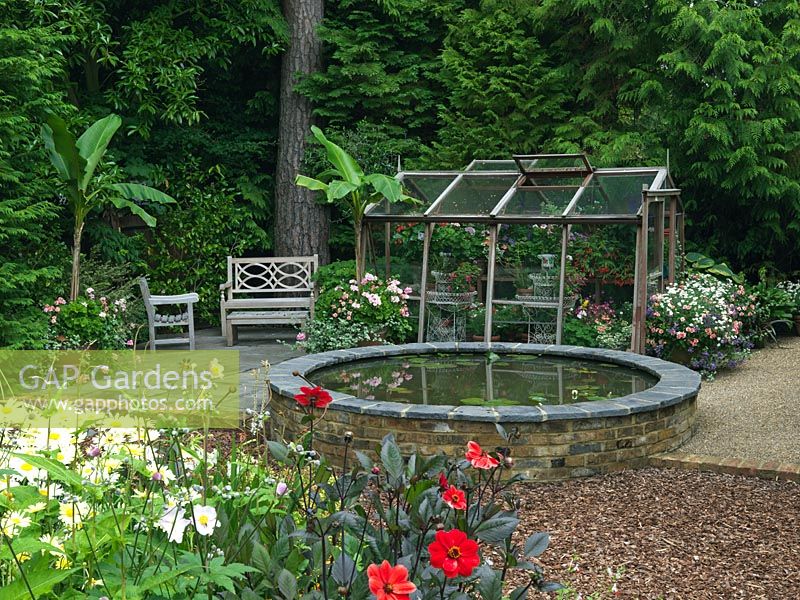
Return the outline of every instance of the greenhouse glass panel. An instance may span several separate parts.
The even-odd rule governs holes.
[[[560,216],[580,188],[576,185],[571,186],[545,186],[518,188],[514,196],[510,199],[502,213],[503,216],[522,216],[526,215],[537,216]]]
[[[488,215],[498,202],[514,185],[518,177],[517,173],[510,173],[506,175],[489,175],[465,174],[460,181],[443,196],[438,206],[434,208],[433,216]]]
[[[406,194],[420,201],[419,203],[393,203],[383,200],[368,211],[369,216],[421,216],[453,181],[457,177],[457,173],[445,175],[405,175],[402,180]]]
[[[597,171],[591,179],[586,189],[580,197],[572,214],[605,215],[632,215],[637,213],[642,205],[642,185],[651,185],[656,177],[657,171],[631,174],[603,174]]]
[[[648,296],[663,290],[664,274],[664,266],[663,261],[664,255],[663,238],[664,215],[663,206],[663,202],[650,202],[649,207],[647,229],[647,290]]]
[[[549,156],[542,155],[538,156],[516,156],[515,160],[523,171],[550,170],[565,169],[563,170],[590,169],[589,165],[582,156],[577,155],[555,156]]]

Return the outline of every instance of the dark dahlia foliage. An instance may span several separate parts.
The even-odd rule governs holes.
[[[310,431],[297,443],[268,442],[272,456],[296,474],[288,491],[291,509],[303,516],[299,521],[288,516],[277,522],[275,549],[247,540],[242,552],[265,557],[254,564],[268,576],[260,580],[259,588],[241,592],[260,597],[346,598],[357,600],[372,598],[412,598],[502,600],[504,582],[512,570],[527,572],[527,582],[512,591],[510,598],[525,598],[529,590],[558,590],[561,585],[547,582],[536,558],[546,550],[550,537],[545,533],[536,533],[521,541],[511,540],[519,524],[519,503],[513,490],[520,476],[508,476],[507,468],[513,464],[509,447],[488,451],[471,441],[462,457],[403,455],[392,434],[386,436],[374,455],[352,449],[353,433],[343,433],[342,471],[332,469],[313,449],[314,421],[325,416],[307,399],[316,393],[310,387],[297,397]],[[305,560],[287,563],[285,559],[301,552]],[[511,445],[513,437],[497,427]],[[320,408],[327,398],[316,398]]]

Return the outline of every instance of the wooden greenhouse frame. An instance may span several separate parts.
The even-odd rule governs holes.
[[[391,204],[385,201],[372,205],[365,213],[362,226],[368,230],[374,224],[384,224],[385,275],[391,275],[391,245],[389,241],[392,223],[424,223],[422,263],[419,300],[419,342],[424,341],[427,289],[431,241],[435,225],[456,223],[483,224],[488,227],[490,239],[487,267],[485,339],[490,341],[493,329],[492,309],[496,303],[494,295],[499,230],[503,224],[556,225],[562,228],[555,343],[560,344],[562,338],[565,283],[571,226],[584,224],[601,225],[624,224],[636,229],[632,332],[630,350],[644,354],[646,334],[646,309],[648,296],[674,281],[676,270],[682,268],[678,244],[684,241],[684,215],[679,190],[675,187],[666,167],[594,168],[584,154],[534,154],[513,156],[511,160],[473,160],[464,171],[402,171],[397,174],[411,196],[420,200],[420,204]],[[670,229],[668,252],[664,252],[665,226]],[[369,236],[361,235],[365,247]]]

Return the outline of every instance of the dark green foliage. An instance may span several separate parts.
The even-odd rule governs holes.
[[[665,49],[661,57],[664,67],[664,91],[653,100],[663,118],[664,138],[675,151],[675,176],[687,189],[688,209],[696,223],[695,234],[698,239],[707,239],[739,267],[755,261],[773,261],[783,269],[796,268],[800,238],[800,164],[798,160],[800,146],[800,8],[795,2],[765,4],[700,2],[690,7],[675,0],[659,2],[659,15],[664,22]]]
[[[730,258],[735,268],[767,260],[785,271],[796,268],[800,243],[800,163],[797,158],[800,139],[800,7],[795,3],[697,2],[690,4],[677,0],[659,0],[654,3],[546,0],[534,6],[514,0],[487,0],[453,18],[443,54],[449,102],[441,111],[444,123],[436,148],[448,165],[457,166],[476,156],[506,156],[514,151],[586,151],[595,165],[664,164],[669,149],[673,178],[685,192],[690,238],[702,239],[707,250]]]
[[[336,261],[320,267],[314,277],[319,293],[335,288],[338,285],[346,285],[350,280],[355,278],[355,260],[348,260],[346,261]]]
[[[474,158],[507,158],[513,153],[527,153],[546,149],[544,142],[554,133],[554,126],[566,116],[564,104],[568,90],[561,74],[547,64],[547,55],[534,35],[533,6],[527,2],[512,0],[482,2],[479,9],[466,9],[450,23],[442,58],[448,98],[441,111],[443,127],[435,147],[436,157],[442,166],[461,168]]]
[[[366,2],[362,0],[336,0],[326,3],[326,18],[320,32],[329,59],[325,71],[307,78],[300,89],[314,101],[316,114],[332,125],[349,127],[361,120],[384,125],[393,137],[407,137],[431,141],[436,130],[437,108],[442,96],[439,74],[441,67],[439,57],[444,31],[443,18],[460,3],[455,0],[442,0],[433,6],[424,0],[383,0],[379,2]]]
[[[0,345],[31,345],[43,339],[45,324],[41,311],[43,302],[49,300],[47,287],[53,289],[66,255],[64,246],[58,243],[59,229],[55,220],[58,214],[58,207],[48,201],[53,181],[47,173],[44,150],[33,142],[38,136],[39,123],[47,110],[60,110],[64,105],[61,94],[55,90],[55,82],[64,63],[56,49],[65,40],[54,28],[30,23],[32,16],[26,9],[25,2],[7,2],[3,4],[4,21],[0,23]],[[6,23],[22,24],[22,28],[5,25]]]
[[[113,0],[109,2],[63,2],[52,7],[51,19],[64,30],[74,34],[74,41],[67,50],[76,86],[75,96],[93,103],[102,103],[128,116],[128,130],[149,137],[159,122],[178,125],[199,123],[206,115],[203,104],[207,73],[215,69],[227,69],[247,47],[253,48],[256,56],[270,56],[279,52],[288,34],[276,0],[227,0],[211,4],[191,2],[187,0],[163,0],[147,3],[135,3]]]
[[[270,243],[264,231],[253,222],[236,189],[231,186],[220,169],[214,169],[208,172],[189,171],[170,188],[178,202],[177,208],[172,207],[158,216],[158,225],[147,244],[148,275],[153,293],[180,293],[195,291],[201,296],[195,315],[202,323],[219,323],[219,285],[226,281],[226,257],[231,256],[243,256],[247,251],[263,256]]]

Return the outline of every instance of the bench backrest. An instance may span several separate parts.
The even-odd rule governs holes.
[[[231,282],[230,294],[251,294],[255,295],[306,292],[310,295],[313,291],[314,285],[312,278],[318,267],[318,255],[311,256],[246,258],[238,258],[228,257],[227,267],[228,282]]]
[[[146,277],[140,277],[139,282],[144,304],[148,318],[152,321],[154,314],[154,308],[150,300],[151,296],[148,283]]]

